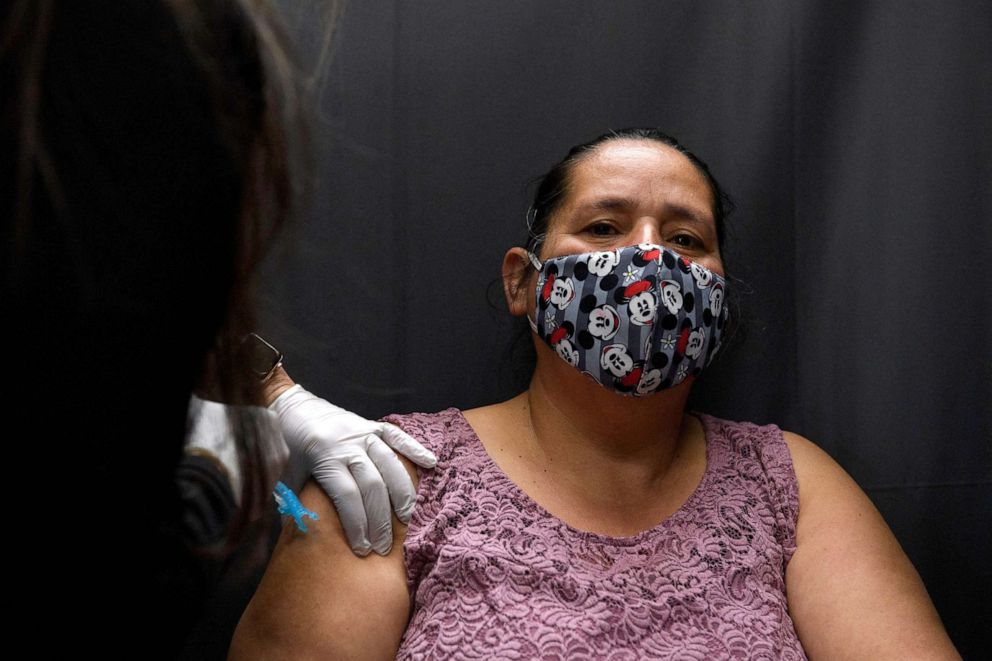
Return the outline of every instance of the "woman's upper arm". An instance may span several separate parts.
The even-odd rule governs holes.
[[[258,589],[237,627],[230,651],[230,659],[390,659],[394,657],[409,617],[410,603],[402,550],[406,527],[393,518],[394,542],[392,551],[386,557],[373,553],[363,558],[355,556],[348,545],[333,505],[319,486],[311,480],[302,490],[299,500],[321,517],[314,523],[307,521],[309,533],[299,532],[291,521],[286,524]]]
[[[851,478],[829,456],[805,438],[786,432],[785,437],[791,453],[799,485],[800,502],[796,538],[797,550],[788,565],[786,575],[789,610],[802,643],[810,658],[848,659],[959,659],[917,573],[874,505]]]

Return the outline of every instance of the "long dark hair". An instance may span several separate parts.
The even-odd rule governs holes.
[[[201,382],[209,354],[217,390],[227,402],[252,402],[257,388],[238,365],[239,340],[255,326],[254,277],[267,249],[293,213],[295,165],[303,158],[301,85],[274,12],[264,4],[231,0],[56,3],[52,0],[21,1],[0,12],[4,144],[3,219],[2,291],[5,308],[18,322],[4,333],[32,359],[21,366],[27,382],[59,392],[53,442],[66,445],[91,485],[113,480],[144,498],[153,520],[167,521],[175,515],[174,473],[186,429],[185,407],[190,393]],[[233,531],[258,514],[268,499],[275,448],[247,409],[231,409],[242,473],[241,513]],[[79,481],[73,473],[61,476],[70,485]]]

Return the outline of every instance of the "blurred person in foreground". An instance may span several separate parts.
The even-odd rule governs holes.
[[[13,566],[27,579],[14,593],[16,634],[32,638],[39,654],[62,648],[145,658],[177,655],[236,544],[247,540],[264,560],[262,513],[271,507],[270,490],[283,468],[285,448],[276,415],[263,409],[287,389],[277,378],[263,382],[245,366],[245,339],[254,327],[253,277],[267,249],[295,211],[305,90],[269,3],[243,0],[146,0],[122,2],[8,2],[0,12],[0,97],[2,101],[1,189],[3,345],[8,364],[6,455],[14,480],[6,489],[19,518]],[[345,486],[330,497],[351,505],[357,552],[388,551],[390,500],[404,518],[412,507],[413,487],[392,452],[375,470],[365,470],[358,489],[348,468],[370,465],[369,452],[381,439],[429,464],[430,458],[389,427],[353,416],[318,400],[332,434],[310,430],[304,453],[288,439],[297,476],[312,473],[324,484]],[[237,491],[216,456],[183,450],[195,418],[187,416],[193,391],[234,406],[213,410],[234,440]],[[366,513],[361,498],[375,492],[379,509]],[[297,387],[289,396],[317,400]],[[201,414],[209,406],[194,397],[194,409]]]

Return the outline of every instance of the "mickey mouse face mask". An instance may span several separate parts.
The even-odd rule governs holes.
[[[528,252],[532,265],[538,270],[536,320],[530,320],[532,328],[561,358],[607,388],[626,395],[643,396],[680,384],[686,377],[697,375],[716,353],[727,318],[724,278],[662,246],[644,244],[611,251],[577,254],[548,259],[542,264],[536,256]]]

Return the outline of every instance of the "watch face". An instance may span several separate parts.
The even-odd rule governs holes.
[[[282,355],[276,348],[254,333],[250,333],[245,339],[244,344],[247,363],[250,369],[260,377],[265,377],[282,361]]]

